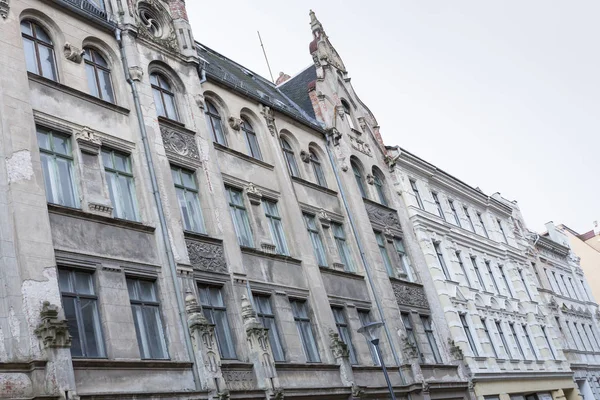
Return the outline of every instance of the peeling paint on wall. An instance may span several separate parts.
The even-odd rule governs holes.
[[[21,151],[14,152],[11,157],[6,159],[6,163],[8,178],[9,183],[14,183],[25,180],[30,180],[33,176],[33,170],[30,151],[28,150],[19,150]]]
[[[0,374],[0,398],[6,398],[10,399],[26,397],[28,398],[32,396],[32,383],[29,377],[21,372],[17,374]]]

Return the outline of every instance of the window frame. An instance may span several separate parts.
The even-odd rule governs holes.
[[[494,287],[497,294],[500,295],[500,291],[494,275],[493,272],[491,265],[491,261],[487,260],[484,260],[484,263],[489,274]]]
[[[109,193],[111,200],[111,204],[113,207],[113,218],[120,219],[131,221],[138,222],[140,221],[140,215],[139,204],[137,200],[137,187],[133,171],[132,155],[109,147],[101,149],[101,155],[103,160],[103,164],[106,182],[109,189]],[[121,186],[117,184],[118,197],[111,189],[111,185],[107,176],[109,174],[114,174],[117,178],[122,177],[130,181],[130,191],[132,210],[133,214],[132,219],[122,215],[117,215],[117,207],[115,201],[122,201],[124,195],[121,191]],[[118,155],[126,159],[127,163],[126,167],[128,167],[130,171],[124,171],[116,168],[115,155]],[[108,166],[104,163],[104,154],[110,154],[112,165],[112,167]],[[123,208],[122,212],[126,212],[124,202],[119,205]]]
[[[293,148],[289,142],[284,136],[280,136],[280,144],[288,169],[288,171],[292,177],[296,177],[300,178],[300,171],[298,166]]]
[[[428,315],[420,315],[420,319],[431,350],[434,357],[434,361],[438,364],[442,364],[443,362],[440,351],[435,338],[435,334],[433,329],[431,317]]]
[[[236,340],[230,324],[225,297],[223,292],[224,287],[203,282],[197,282],[199,302],[202,308],[203,314],[208,321],[215,326],[215,335],[221,359],[230,360],[237,360]],[[218,291],[220,299],[223,305],[212,304],[212,297],[210,293],[210,289]],[[219,329],[217,326],[219,321],[225,321],[226,326],[220,326],[224,333],[229,335],[229,338],[224,338],[219,335]],[[222,320],[217,320],[215,317],[215,312],[223,313],[224,317]],[[203,301],[203,296],[200,294],[204,291],[207,293],[204,297],[209,300],[210,304]],[[224,349],[224,344],[227,344],[228,349]],[[225,354],[225,351],[231,351],[232,353]]]
[[[508,239],[505,232],[500,219],[497,218],[496,220],[500,230],[502,234],[503,239],[505,244],[508,244]]]
[[[357,312],[361,325],[364,326],[370,323],[374,322],[371,316],[371,311],[366,309],[357,309]],[[374,345],[365,337],[365,340],[370,351],[372,361],[375,366],[380,366],[381,364],[377,351]]]
[[[205,104],[206,104],[205,113],[207,116],[207,124],[211,133],[214,142],[226,147],[228,146],[223,123],[218,109],[214,103],[211,99],[206,99]],[[221,134],[222,138],[219,138],[215,125],[219,127]],[[214,111],[210,109],[214,109]]]
[[[398,236],[393,236],[393,245],[394,249],[400,260],[400,267],[405,274],[406,274],[408,278],[411,282],[415,282],[417,280],[413,274],[412,267],[411,261],[410,263],[410,258],[406,249],[403,238]],[[399,244],[401,247],[400,249]]]
[[[355,273],[357,272],[356,264],[354,263],[354,259],[348,243],[347,237],[345,232],[344,225],[340,223],[332,221],[331,223],[331,227],[335,244],[338,251],[338,255],[341,261],[344,265],[345,271]],[[338,229],[342,235],[335,231],[337,231]]]
[[[481,212],[476,212],[478,219],[482,227],[485,237],[489,239],[489,234],[483,220],[483,217]]]
[[[439,264],[443,272],[446,279],[448,280],[452,280],[451,277],[450,272],[445,261],[445,259],[442,250],[440,246],[442,242],[436,241],[432,241],[436,255],[438,260],[438,264]]]
[[[539,359],[530,336],[526,324],[522,324],[521,327],[523,331],[527,341],[528,346],[536,361],[540,360]]]
[[[177,105],[176,96],[171,80],[166,77],[162,72],[155,71],[150,73],[150,81],[152,89],[160,94],[161,104],[164,111],[165,115],[160,115],[157,108],[156,111],[159,116],[177,122],[181,122],[179,112]],[[169,114],[167,104],[165,100],[165,95],[169,96],[172,100],[175,115],[173,116],[167,115]],[[168,87],[163,88],[161,82],[161,78]],[[152,77],[156,76],[157,85],[152,81]]]
[[[541,326],[541,329],[543,334],[546,341],[546,343],[551,354],[553,360],[556,360],[556,355],[554,350],[552,346],[549,338],[547,334],[546,328],[545,326]]]
[[[346,345],[348,349],[349,353],[349,358],[352,365],[358,365],[358,358],[357,358],[353,343],[351,329],[346,315],[344,307],[336,306],[331,306],[331,307],[339,337]],[[339,314],[341,318],[337,318]]]
[[[380,204],[381,204],[387,207],[389,204],[385,193],[385,189],[384,180],[380,171],[374,168],[373,171],[373,181]]]
[[[525,280],[525,278],[523,274],[523,270],[522,269],[518,269],[518,273],[521,281],[524,287],[530,301],[533,301],[533,297],[531,293]]]
[[[513,358],[510,348],[503,329],[502,328],[502,321],[500,320],[495,320],[496,329],[503,345],[504,351],[507,357],[512,360]]]
[[[382,260],[387,272],[389,277],[396,277],[396,272],[393,265],[387,249],[386,243],[386,239],[383,233],[376,231],[374,231],[376,239],[379,249]]]
[[[314,251],[318,266],[323,267],[329,267],[327,256],[327,252],[321,236],[321,233],[318,227],[317,221],[315,216],[309,213],[303,212],[303,216],[307,230],[309,234],[311,241],[312,246]],[[310,226],[311,222],[314,226],[314,228]]]
[[[355,180],[362,198],[367,198],[368,200],[367,190],[364,179],[363,175],[363,171],[362,169],[358,164],[356,160],[352,159],[350,161],[353,174],[354,174]]]
[[[320,363],[321,359],[317,340],[314,334],[314,331],[310,316],[310,311],[308,307],[308,301],[305,299],[289,299],[294,321],[296,325],[307,363]],[[312,352],[308,349],[305,336],[301,328],[300,324],[308,324],[310,336],[309,338],[314,346],[315,354],[311,354]],[[292,307],[292,302],[301,306],[301,310],[307,315],[298,315],[296,312],[298,307]],[[316,355],[316,358],[311,358]]]
[[[470,258],[480,286],[480,289],[485,292],[486,290],[485,281],[483,280],[483,276],[482,276],[477,263],[477,257],[475,256],[470,256]]]
[[[472,286],[471,282],[466,269],[462,260],[461,253],[461,251],[460,250],[456,250],[455,253],[456,256],[459,264],[459,266],[465,277],[467,284],[467,285],[470,289]]]
[[[498,354],[493,341],[487,325],[487,319],[485,318],[480,318],[484,331],[492,349],[495,358],[498,358]]]
[[[461,225],[460,219],[454,204],[454,200],[449,198],[448,197],[448,202],[456,223],[458,227],[462,228],[462,223]]]
[[[274,327],[274,332],[269,326],[269,339],[275,362],[285,362],[286,360],[284,348],[277,322],[277,318],[273,309],[272,300],[270,295],[252,293],[253,302],[255,306],[257,318],[261,321],[263,327],[268,328],[265,324],[265,319],[270,319],[273,323],[268,325]],[[262,301],[269,305],[270,312],[262,308],[261,301]],[[256,299],[262,299],[260,302]]]
[[[198,207],[199,215],[195,216],[189,214],[192,213],[186,205],[187,217],[190,221],[194,220],[193,225],[198,225],[199,230],[197,230],[191,226],[186,226],[186,220],[179,196],[177,196],[177,200],[182,218],[183,226],[184,230],[186,231],[203,234],[207,233],[202,210],[202,205],[200,199],[200,193],[196,179],[196,175],[194,171],[171,164],[171,173],[177,173],[180,183],[174,182],[174,186],[177,194],[177,190],[181,190],[187,203],[187,193],[191,193]],[[194,185],[194,187],[186,186],[185,180],[183,178],[183,174],[187,174],[190,176],[190,180]]]
[[[278,202],[279,201],[263,198],[262,202],[265,215],[269,225],[269,229],[271,234],[271,238],[275,245],[275,250],[277,254],[289,256],[290,253],[286,238],[281,215],[279,211]]]
[[[446,220],[446,218],[437,192],[433,191],[431,191],[431,194],[433,199],[435,203],[437,208],[438,214],[445,222]]]
[[[519,350],[520,355],[522,356],[522,360],[527,360],[523,349],[514,326],[515,322],[509,322],[509,327],[514,340],[518,350]]]
[[[472,233],[476,233],[475,227],[472,220],[471,216],[469,212],[469,208],[467,206],[463,206],[463,210],[471,228]]]
[[[424,357],[418,342],[414,328],[410,312],[401,312],[401,320],[406,333],[407,338],[408,342],[416,347],[419,363],[424,363]]]
[[[108,66],[106,67],[98,63],[95,58],[96,56],[102,59],[106,65],[110,65],[109,64],[103,54],[94,48],[89,46],[84,48],[85,55],[86,53],[87,55],[89,50],[89,60],[84,54],[84,63],[86,67],[89,66],[93,69],[95,81],[92,83],[95,83],[96,90],[98,94],[96,97],[100,99],[111,103],[116,105],[116,98],[114,90],[114,85],[112,81],[112,75],[111,70]],[[110,94],[109,92],[110,99],[103,98],[101,87],[99,74],[99,70],[107,73],[108,77],[108,81],[110,85]],[[90,83],[88,78],[88,88]]]
[[[412,191],[416,198],[418,207],[423,210],[424,210],[424,205],[417,185],[417,181],[413,179],[409,179],[409,182],[411,186]]]
[[[251,157],[261,161],[263,160],[262,153],[258,139],[258,136],[253,127],[250,121],[244,116],[241,117],[242,122],[240,125],[241,130],[243,131],[247,148],[248,154]],[[251,144],[250,136],[252,136],[254,140]],[[256,148],[253,147],[252,143],[254,143]]]
[[[479,353],[471,331],[469,323],[468,323],[466,314],[460,312],[459,317],[462,327],[470,347],[473,353],[474,357],[479,357]]]
[[[309,160],[312,167],[315,178],[318,185],[322,187],[327,188],[327,183],[322,165],[316,153],[311,149],[309,149]]]
[[[230,213],[238,241],[239,246],[254,248],[254,239],[253,232],[248,213],[244,199],[244,194],[243,190],[230,186],[225,186],[227,197]],[[234,202],[235,197],[231,193],[236,192],[241,200],[241,205]],[[246,243],[241,231],[242,226],[246,232],[248,243]],[[238,221],[237,214],[238,216],[238,211],[243,212],[243,221]]]
[[[498,268],[500,272],[503,279],[504,283],[511,298],[513,298],[515,297],[509,284],[508,278],[506,275],[503,265],[498,265]],[[531,296],[530,299],[531,301]]]
[[[36,21],[31,19],[23,19],[20,23],[20,27],[21,37],[26,39],[33,43],[34,53],[37,71],[37,72],[27,70],[27,71],[39,76],[58,82],[59,82],[57,59],[54,47],[54,43],[51,36],[45,28]],[[39,47],[40,46],[47,48],[52,56],[52,61],[51,65],[54,76],[51,77],[44,75]],[[48,37],[50,41],[49,43],[38,37],[37,29],[39,29]],[[23,30],[23,26],[24,22],[30,24],[32,34],[25,33]],[[23,43],[23,49],[25,53],[27,51]]]

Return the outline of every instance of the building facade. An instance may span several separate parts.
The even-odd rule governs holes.
[[[194,39],[183,0],[0,0],[0,205],[0,398],[77,399],[384,399],[390,396],[380,363],[385,362],[395,396],[406,399],[576,399],[579,387],[587,400],[586,385],[575,385],[594,376],[595,355],[563,346],[543,303],[553,304],[531,274],[532,262],[542,263],[523,227],[517,206],[496,195],[488,197],[402,149],[385,147],[375,117],[352,89],[349,72],[313,11],[310,15],[312,65],[293,77],[282,75],[276,85]],[[374,320],[386,323],[380,333],[381,356],[356,330]],[[584,310],[596,313],[591,299]]]

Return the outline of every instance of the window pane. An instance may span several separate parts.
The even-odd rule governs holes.
[[[82,322],[86,345],[86,357],[100,357],[104,356],[103,342],[101,333],[100,322],[96,300],[88,299],[80,299]]]
[[[58,274],[59,272],[59,287],[61,292],[68,292],[72,293],[74,291],[72,287],[70,278],[71,274],[69,271],[64,271],[66,270],[59,269]]]
[[[163,102],[162,98],[161,93],[158,89],[153,89],[153,94],[156,110],[158,116],[161,116],[165,117],[167,116]]]
[[[33,36],[33,30],[31,22],[27,21],[22,21],[20,25],[21,27],[21,32],[31,36]]]
[[[100,90],[102,95],[102,99],[110,102],[114,104],[114,96],[113,91],[112,84],[109,72],[101,70],[98,71],[100,86]]]
[[[283,350],[274,318],[262,318],[263,326],[269,330],[268,332],[270,344],[273,352],[273,356],[275,361],[285,361]]]
[[[54,182],[52,176],[54,175],[55,171],[52,157],[49,155],[44,153],[40,153],[43,174],[47,200],[50,203],[58,203],[58,200],[54,194]]]
[[[123,205],[124,206],[122,218],[130,220],[137,220],[137,210],[135,198],[135,191],[133,178],[129,177],[119,176],[119,183],[120,187],[119,192],[122,197]]]
[[[319,362],[320,358],[310,323],[309,321],[303,321],[298,323],[299,325],[299,329],[305,352],[306,352],[307,361],[312,362]]]
[[[56,161],[59,184],[60,184],[59,201],[60,204],[70,207],[76,207],[77,205],[73,189],[72,172],[71,167],[72,161],[60,158],[56,158],[55,161]]]
[[[51,38],[48,35],[45,30],[41,28],[41,27],[34,23],[32,23],[33,27],[35,31],[35,37],[41,41],[47,44],[52,44]]]
[[[42,70],[42,75],[47,78],[54,80],[57,78],[56,73],[55,67],[54,54],[52,49],[42,45],[38,45],[38,49],[40,57],[40,61]]]
[[[72,275],[75,277],[75,291],[79,294],[84,294],[93,295],[94,291],[92,279],[92,275],[90,273],[82,272],[76,272]]]
[[[95,70],[94,66],[93,66],[89,64],[85,64],[87,79],[88,87],[89,91],[92,96],[99,97],[99,93],[96,79]]]
[[[220,144],[225,146],[226,144],[225,136],[222,128],[221,121],[221,120],[212,116],[210,118],[209,124],[213,133],[215,141]]]
[[[153,281],[138,280],[139,295],[139,299],[143,301],[148,301],[153,302],[157,301],[155,291],[155,285]]]
[[[146,339],[148,344],[149,352],[148,358],[154,358],[158,359],[167,357],[165,344],[163,334],[162,325],[160,318],[158,307],[150,306],[143,306],[142,312],[146,327]]]
[[[250,155],[254,157],[254,158],[261,159],[261,154],[256,135],[257,134],[246,132],[246,136],[250,153]]]
[[[163,93],[163,97],[165,101],[165,105],[166,109],[167,117],[173,120],[178,120],[175,104],[175,101],[173,96],[166,94]]]
[[[34,42],[26,38],[23,38],[24,51],[26,60],[27,71],[31,72],[35,74],[39,74],[38,66],[37,61],[37,55],[36,55]]]
[[[191,231],[204,233],[205,231],[201,208],[197,194],[192,192],[185,192],[185,194],[187,209],[190,214],[190,224],[189,228]]]
[[[221,350],[221,357],[228,359],[236,359],[236,354],[235,349],[231,335],[227,318],[226,312],[222,310],[215,310],[214,315],[216,334],[220,350]]]
[[[75,298],[63,296],[62,301],[66,319],[67,319],[67,325],[69,333],[72,337],[71,350],[71,354],[76,357],[79,356],[83,356],[82,346],[77,319],[76,312],[76,300]]]
[[[52,143],[51,143],[53,151],[59,154],[70,156],[71,154],[69,138],[56,134],[52,134]]]

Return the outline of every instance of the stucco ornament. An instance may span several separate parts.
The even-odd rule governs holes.
[[[270,107],[262,105],[261,108],[261,114],[264,118],[265,120],[270,133],[274,136],[276,135],[277,131],[275,124],[274,113],[272,109]]]
[[[142,68],[138,66],[133,66],[129,68],[129,74],[131,79],[135,81],[139,82],[142,80],[143,76],[144,73]]]
[[[448,338],[449,349],[450,353],[454,360],[462,360],[464,359],[464,355],[461,348],[457,345],[456,344],[452,338]]]
[[[206,270],[214,272],[227,272],[227,265],[225,259],[222,245],[218,244],[186,239],[186,245],[190,262],[195,269]]]
[[[138,33],[138,37],[146,39],[166,49],[178,52],[179,48],[175,30],[172,24],[170,15],[157,0],[144,0],[137,3],[136,13]]]
[[[197,94],[195,95],[194,96],[194,101],[195,101],[197,106],[201,109],[204,109],[205,107],[205,99],[203,95],[201,94]]]
[[[231,128],[236,131],[239,131],[243,122],[241,119],[233,116],[229,116],[231,117],[228,117],[228,123]]]
[[[195,163],[200,163],[200,156],[194,135],[178,131],[161,126],[161,133],[163,141],[167,154],[170,152],[176,157],[183,157],[189,159]]]
[[[367,174],[366,179],[367,183],[370,185],[374,185],[375,181],[374,175],[370,174]]]
[[[278,388],[273,389],[272,393],[270,397],[271,400],[284,400],[285,397],[283,388],[278,387]]]
[[[340,338],[338,333],[330,329],[329,334],[331,344],[330,347],[334,356],[336,359],[341,358],[349,358],[349,351],[348,347]]]
[[[355,400],[359,400],[364,398],[365,393],[363,389],[357,385],[355,384],[353,384],[351,390],[352,399]]]
[[[80,49],[73,45],[68,42],[66,42],[63,48],[64,52],[64,56],[69,60],[78,64],[82,62],[85,51]]]
[[[6,19],[8,15],[8,12],[10,8],[9,4],[9,0],[0,0],[0,16],[4,19]]]
[[[416,344],[412,343],[408,338],[406,335],[402,335],[401,338],[402,348],[403,352],[407,357],[410,360],[414,360],[418,358],[419,354]]]
[[[247,195],[251,203],[255,205],[260,205],[262,200],[262,193],[253,183],[249,183],[247,187],[245,189]]]
[[[41,341],[44,348],[67,348],[71,346],[71,337],[68,331],[67,319],[59,318],[59,310],[58,306],[53,305],[46,301],[44,301],[41,312],[40,311],[41,321],[34,332]]]
[[[83,127],[81,130],[75,133],[75,138],[79,146],[81,151],[87,153],[96,155],[99,154],[100,148],[102,144],[102,140],[88,127]]]
[[[310,153],[304,150],[303,149],[300,153],[300,157],[303,162],[308,163],[310,162]]]
[[[331,219],[328,214],[326,210],[322,209],[321,208],[317,214],[317,215],[323,227],[327,228],[329,227],[331,223]]]
[[[188,328],[194,342],[195,349],[202,354],[202,361],[207,371],[214,374],[218,372],[220,368],[220,358],[217,347],[214,326],[205,317],[203,313],[202,306],[198,304],[197,300],[192,291],[187,290],[185,299]]]

